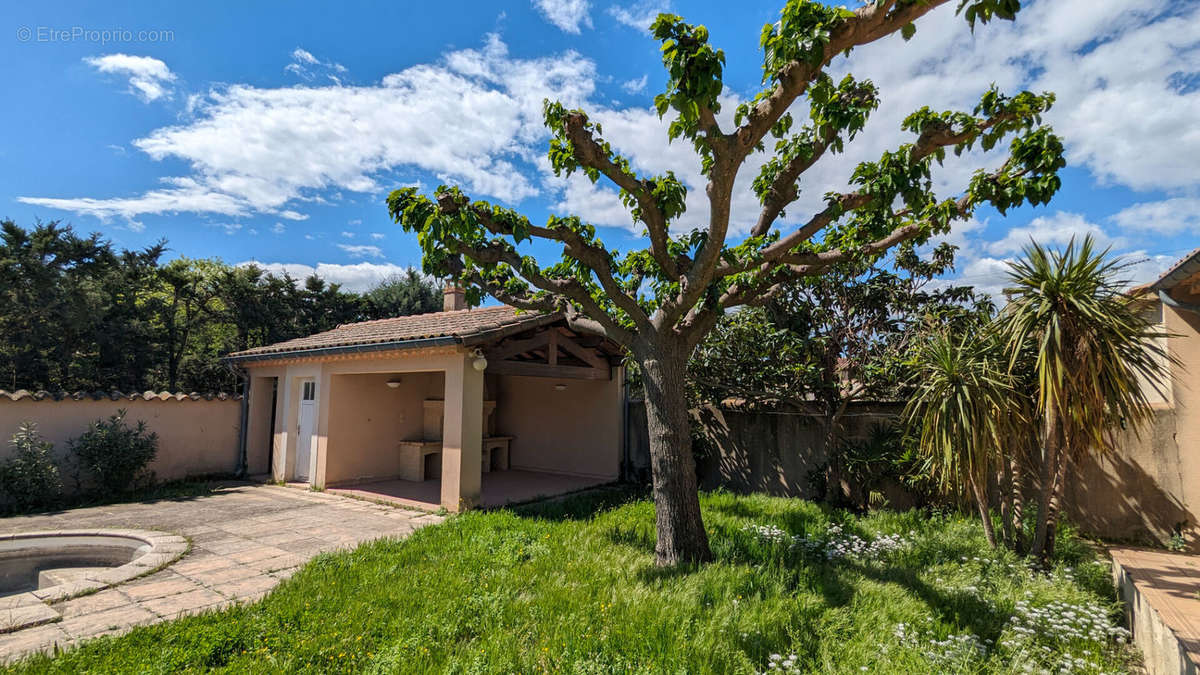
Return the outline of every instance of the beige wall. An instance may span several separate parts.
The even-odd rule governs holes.
[[[1167,402],[1156,404],[1156,416],[1139,434],[1130,429],[1122,432],[1116,443],[1117,452],[1101,457],[1087,456],[1078,463],[1078,480],[1067,485],[1067,505],[1071,516],[1086,530],[1106,537],[1145,542],[1165,543],[1179,523],[1191,549],[1200,553],[1200,389],[1200,315],[1164,306],[1162,312],[1165,330],[1172,335],[1167,341],[1167,349],[1180,363],[1172,368],[1167,390]],[[1200,304],[1198,295],[1176,295],[1178,300]]]
[[[622,424],[621,378],[616,376],[609,381],[567,380],[534,377],[502,376],[496,380],[496,428],[499,435],[513,436],[510,459],[513,468],[525,469],[610,478],[619,476]],[[566,386],[561,392],[554,389],[559,383]]]
[[[396,388],[389,388],[386,383],[396,375],[390,373],[339,375],[331,376],[329,438],[325,480],[328,485],[365,478],[395,477],[399,472],[398,440],[421,440],[422,432],[423,401],[428,398],[441,398],[443,393],[443,373],[422,372],[400,374],[401,384]]]
[[[42,436],[55,445],[56,457],[66,457],[67,441],[82,434],[90,422],[111,416],[121,409],[127,410],[126,422],[133,425],[139,420],[145,421],[149,430],[158,434],[159,442],[157,457],[150,467],[161,482],[209,474],[231,474],[237,469],[239,442],[240,400],[98,400],[11,400],[0,396],[0,460],[12,454],[8,441],[23,420],[35,421]],[[66,486],[70,489],[72,481],[64,474]]]

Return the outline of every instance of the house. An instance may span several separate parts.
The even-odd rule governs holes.
[[[226,360],[245,372],[249,383],[243,455],[251,473],[268,470],[274,480],[347,491],[389,501],[455,511],[478,505],[495,505],[575,490],[617,479],[620,469],[623,436],[624,390],[620,348],[601,338],[573,333],[561,314],[526,313],[507,306],[466,308],[462,290],[451,286],[445,290],[445,311],[343,325],[326,332],[231,354]]]
[[[1155,281],[1129,290],[1141,313],[1167,335],[1160,343],[1177,362],[1166,365],[1167,377],[1158,383],[1144,382],[1143,389],[1156,411],[1152,420],[1139,433],[1131,428],[1120,432],[1114,452],[1098,457],[1090,455],[1081,459],[1079,479],[1066,485],[1067,504],[1073,518],[1088,531],[1111,538],[1181,544],[1200,552],[1200,362],[1200,249],[1195,250]]]

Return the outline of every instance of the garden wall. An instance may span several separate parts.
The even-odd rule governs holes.
[[[139,420],[145,421],[148,429],[158,434],[159,442],[157,457],[149,466],[160,482],[195,476],[232,473],[237,469],[239,445],[240,397],[224,395],[209,396],[176,394],[76,394],[72,395],[0,391],[0,461],[7,459],[13,450],[8,441],[24,420],[36,422],[41,436],[55,445],[54,454],[62,467],[67,454],[67,441],[83,433],[90,422],[116,414],[121,408],[127,411],[126,422],[132,425]],[[64,488],[73,489],[70,470],[64,470]]]
[[[707,405],[692,411],[697,442],[697,469],[702,489],[711,489],[720,487],[738,492],[762,492],[775,495],[814,498],[811,472],[823,470],[827,457],[821,416],[811,412],[754,411]],[[629,430],[627,462],[633,479],[649,481],[649,453],[644,404],[632,401],[628,410]],[[895,421],[902,409],[902,404],[865,402],[851,405],[844,416],[844,424],[850,439],[862,438],[873,425]],[[889,491],[888,500],[895,505],[907,503],[907,496]]]
[[[1181,524],[1186,543],[1193,551],[1200,551],[1196,525],[1200,518],[1200,504],[1193,493],[1200,491],[1200,452],[1190,459],[1180,438],[1179,409],[1159,404],[1154,417],[1139,435],[1130,429],[1121,432],[1116,443],[1119,451],[1101,456],[1088,455],[1078,461],[1073,479],[1067,483],[1064,498],[1067,515],[1087,533],[1110,539],[1162,544],[1169,540],[1175,527]],[[810,498],[815,496],[808,476],[828,460],[819,416],[801,412],[747,411],[709,405],[692,411],[702,443],[696,448],[698,474],[702,487]],[[649,450],[643,402],[631,401],[627,412],[628,430],[625,479],[647,483],[650,478]],[[864,403],[850,407],[845,421],[852,438],[863,435],[873,425],[897,419],[903,404]],[[892,506],[901,507],[909,501],[903,491],[889,489],[884,492]]]

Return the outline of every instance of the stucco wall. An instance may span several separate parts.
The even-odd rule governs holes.
[[[495,423],[498,434],[513,436],[510,459],[513,468],[609,478],[617,478],[620,467],[621,441],[621,385],[618,376],[608,381],[568,380],[534,377],[502,376],[497,378],[495,386],[497,406]],[[560,392],[555,385],[566,385]]]
[[[67,441],[83,433],[90,422],[111,416],[121,409],[127,410],[126,423],[135,424],[139,420],[145,421],[149,430],[158,434],[159,444],[157,456],[150,466],[159,482],[209,474],[233,473],[237,467],[239,443],[240,401],[232,398],[225,400],[76,400],[26,399],[14,401],[0,396],[0,460],[10,456],[12,449],[8,441],[23,420],[36,421],[41,436],[54,444],[56,456],[61,459],[67,456]],[[69,476],[64,476],[67,489],[71,487]]]
[[[813,470],[821,470],[828,457],[820,418],[810,414],[789,412],[732,410],[709,405],[692,412],[704,445],[699,449],[698,471],[702,487],[709,489],[720,487],[740,492],[763,492],[774,495],[815,498],[810,477]],[[848,437],[862,437],[873,425],[893,422],[901,410],[901,405],[867,404],[851,406],[844,419]],[[907,502],[907,495],[887,494],[893,505],[902,506]]]
[[[441,398],[443,394],[443,373],[421,372],[395,376],[390,373],[335,375],[330,378],[331,391],[327,400],[330,407],[328,451],[325,480],[329,484],[372,478],[395,477],[399,472],[399,455],[396,444],[401,440],[418,440],[422,438],[423,401],[428,398]],[[394,376],[402,379],[399,388],[389,388],[385,383]]]
[[[1178,525],[1192,551],[1200,551],[1200,383],[1200,315],[1155,304],[1162,307],[1163,329],[1172,335],[1166,342],[1168,352],[1178,360],[1166,385],[1167,403],[1157,405],[1155,418],[1138,434],[1126,429],[1117,439],[1118,452],[1103,456],[1085,456],[1078,464],[1079,480],[1068,483],[1067,502],[1069,514],[1087,531],[1107,537],[1133,540],[1145,543],[1165,543]],[[1200,304],[1200,296],[1180,294],[1176,299]]]

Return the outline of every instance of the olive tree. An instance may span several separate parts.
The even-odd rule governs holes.
[[[547,100],[543,114],[550,133],[549,162],[559,176],[576,172],[614,184],[635,221],[645,226],[645,247],[622,253],[604,244],[594,226],[574,216],[553,216],[541,226],[511,209],[470,198],[456,187],[441,186],[430,196],[411,186],[389,194],[388,209],[395,222],[418,234],[426,273],[458,278],[476,301],[484,293],[525,310],[562,312],[572,329],[602,336],[624,346],[643,372],[648,417],[659,564],[706,561],[712,556],[701,516],[688,426],[685,368],[690,353],[729,307],[765,304],[795,279],[822,274],[840,262],[875,258],[906,241],[923,242],[988,203],[1002,210],[1024,203],[1045,203],[1058,188],[1063,144],[1040,120],[1054,96],[1024,92],[1010,96],[988,89],[972,112],[919,109],[905,119],[901,128],[915,137],[852,170],[846,191],[826,194],[823,209],[798,219],[783,214],[798,198],[803,175],[825,157],[839,152],[862,130],[879,99],[874,84],[848,76],[837,80],[826,71],[854,48],[898,32],[910,39],[918,19],[947,0],[877,0],[852,11],[806,0],[788,0],[777,22],[762,29],[763,89],[735,109],[732,125],[719,121],[725,55],[709,43],[707,28],[661,13],[650,28],[659,42],[668,79],[655,104],[660,115],[669,117],[669,137],[692,143],[706,179],[707,212],[697,218],[704,226],[683,234],[671,228],[685,211],[686,186],[673,174],[647,175],[614,150],[587,113]],[[998,168],[977,171],[959,193],[941,198],[934,193],[930,171],[950,151],[957,153],[978,146],[989,149],[1011,136],[1008,155]],[[760,150],[771,155],[752,182],[761,204],[748,235],[731,238],[731,200],[739,169]],[[1013,19],[1019,0],[964,0],[958,8],[972,28],[995,18]],[[562,248],[560,260],[540,262],[517,247],[534,238]]]

